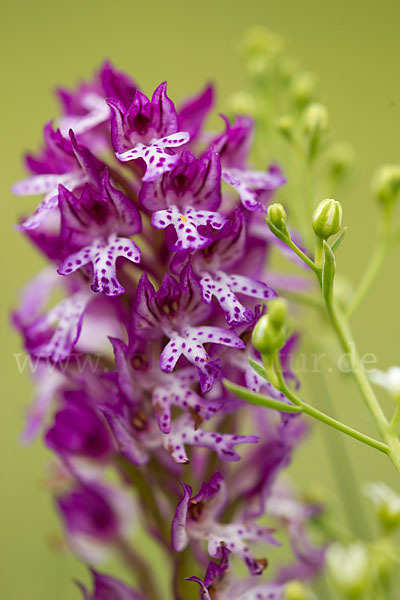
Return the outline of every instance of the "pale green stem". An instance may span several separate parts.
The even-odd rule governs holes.
[[[360,491],[355,474],[353,469],[351,457],[348,452],[344,438],[333,431],[328,431],[326,437],[326,445],[338,491],[341,498],[344,512],[349,530],[356,534],[360,538],[366,538],[370,532],[370,524],[365,514],[362,503]],[[324,375],[321,373],[319,378],[320,388],[316,392],[325,409],[335,418],[335,407],[332,401]],[[359,497],[359,502],[354,501]]]
[[[388,453],[388,446],[384,443],[377,440],[343,423],[308,404],[301,399],[291,390],[287,387],[282,375],[279,360],[276,360],[276,370],[279,383],[279,389],[291,402],[301,407],[302,412],[351,437],[372,447],[386,454]]]
[[[349,354],[351,363],[352,373],[369,410],[375,424],[382,437],[385,442],[386,452],[390,457],[396,469],[400,472],[400,442],[396,433],[392,431],[384,413],[377,399],[370,383],[365,373],[360,359],[349,327],[343,314],[338,306],[334,302],[327,306],[328,312],[333,326],[341,343],[343,350]]]
[[[381,224],[381,229],[376,247],[369,264],[359,285],[354,296],[351,301],[346,311],[346,316],[348,319],[352,317],[366,296],[372,285],[376,279],[383,264],[391,248],[393,241],[391,236],[393,205],[389,204],[383,208]]]
[[[380,240],[376,248],[372,258],[358,287],[356,292],[351,301],[346,311],[346,316],[348,319],[352,317],[359,307],[376,279],[390,249],[390,245],[387,240]]]

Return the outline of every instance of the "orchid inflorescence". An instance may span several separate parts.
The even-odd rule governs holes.
[[[275,201],[275,194],[289,195],[294,183],[276,160],[261,168],[251,166],[262,147],[259,135],[284,140],[311,170],[324,146],[327,119],[326,108],[312,101],[311,79],[289,71],[274,40],[255,32],[245,48],[255,96],[235,96],[230,104],[247,108],[253,115],[223,116],[219,133],[205,133],[204,124],[214,105],[214,89],[210,85],[176,109],[162,82],[149,99],[131,78],[106,61],[91,81],[71,91],[58,90],[62,113],[57,123],[46,123],[41,153],[25,157],[31,176],[13,185],[15,195],[43,195],[37,210],[17,226],[51,264],[28,285],[12,318],[35,365],[37,391],[22,438],[27,442],[43,431],[45,443],[56,455],[52,480],[56,503],[70,547],[92,570],[93,592],[79,583],[84,599],[153,600],[169,597],[184,600],[274,600],[316,598],[308,585],[323,571],[328,538],[322,526],[324,509],[320,501],[306,500],[280,475],[309,429],[302,412],[389,455],[398,467],[396,423],[386,426],[368,380],[361,373],[356,377],[384,440],[376,440],[338,421],[301,399],[291,360],[300,338],[290,323],[287,304],[280,296],[300,300],[316,293],[309,275],[314,272],[323,295],[318,310],[325,306],[346,352],[351,345],[342,305],[334,298],[335,254],[341,240],[341,204],[326,199],[316,210],[310,227],[312,199],[292,210],[296,229],[289,230],[285,208]],[[291,89],[293,115],[281,115],[275,123],[264,107],[265,84],[272,76]],[[166,555],[162,571],[136,547],[130,526],[138,521]],[[120,554],[129,565],[138,590],[96,568],[112,551]],[[304,268],[300,276],[272,271],[269,258],[274,249]],[[286,536],[294,556],[286,564],[264,570]],[[337,185],[346,167],[346,150],[331,160],[330,179]],[[335,547],[328,561],[333,571],[344,550]],[[375,487],[368,494],[382,504],[385,493]],[[315,255],[309,250],[312,227],[316,236]],[[248,571],[244,578],[237,573],[240,560]],[[350,355],[356,373],[357,354]],[[374,380],[385,385],[383,373]],[[320,533],[314,541],[311,528]]]

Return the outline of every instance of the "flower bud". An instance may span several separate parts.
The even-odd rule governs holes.
[[[299,581],[293,581],[288,583],[285,587],[284,592],[284,596],[285,600],[309,600],[309,596],[310,597],[304,584]]]
[[[370,567],[367,549],[361,542],[356,542],[346,547],[339,543],[335,543],[330,546],[327,553],[326,559],[328,570],[336,586],[340,589],[342,593],[352,597],[367,589],[369,571]]]
[[[283,136],[289,140],[293,140],[293,135],[295,122],[293,117],[290,115],[284,115],[278,119],[277,124],[277,129]]]
[[[290,238],[290,234],[287,227],[287,215],[285,210],[283,206],[279,203],[275,203],[268,206],[267,218],[267,222],[273,226],[284,238]]]
[[[253,330],[252,337],[253,346],[263,355],[273,354],[278,350],[282,348],[286,341],[285,322],[286,324],[287,309],[285,301],[279,298],[270,302],[269,307],[269,313],[261,317],[256,324]]]
[[[327,131],[329,122],[327,109],[321,103],[311,103],[306,109],[303,116],[303,125],[307,146],[307,150],[310,160],[314,159],[316,155],[324,135]]]
[[[390,203],[394,201],[400,189],[400,166],[396,165],[384,165],[377,170],[373,178],[372,186],[373,192],[379,201],[385,204]]]
[[[228,102],[228,106],[231,111],[236,115],[248,115],[253,116],[256,112],[256,106],[255,102],[253,98],[249,93],[243,91],[239,91],[234,93],[229,97]]]
[[[255,56],[262,56],[269,57],[278,55],[282,53],[284,46],[283,41],[281,37],[261,27],[253,27],[247,31],[243,39],[242,46],[242,52],[245,58],[252,58]]]
[[[287,305],[285,301],[281,298],[276,299],[270,303],[269,313],[269,317],[272,324],[277,330],[283,328],[287,320]]]
[[[321,201],[315,210],[312,219],[312,224],[315,234],[319,237],[326,240],[331,236],[337,234],[340,230],[342,218],[342,208],[340,203],[333,199],[326,199]]]
[[[364,492],[372,501],[378,517],[383,526],[387,529],[391,530],[400,527],[400,496],[393,490],[383,482],[372,482],[365,485]]]
[[[291,95],[295,104],[300,108],[304,108],[308,104],[310,103],[314,94],[315,90],[315,79],[313,75],[307,72],[303,72],[298,74],[293,78],[291,86]]]
[[[329,174],[333,180],[337,181],[344,178],[354,162],[354,152],[351,146],[345,143],[336,143],[330,150],[328,156],[328,164]]]

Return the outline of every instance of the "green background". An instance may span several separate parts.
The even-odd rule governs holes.
[[[23,176],[21,156],[25,150],[37,148],[41,140],[41,125],[56,114],[56,104],[50,92],[57,84],[71,86],[80,78],[88,78],[104,58],[110,58],[116,66],[132,74],[146,92],[151,92],[159,82],[168,79],[170,96],[176,100],[199,89],[206,80],[217,82],[220,110],[228,94],[242,87],[244,72],[236,51],[242,32],[249,26],[262,25],[283,35],[291,52],[305,69],[316,73],[336,136],[350,141],[358,156],[351,192],[342,198],[349,232],[340,254],[339,267],[348,277],[359,278],[371,249],[377,214],[369,193],[371,172],[381,163],[400,161],[400,115],[399,38],[400,4],[395,1],[277,1],[248,0],[244,2],[220,0],[152,2],[122,1],[14,2],[2,2],[0,30],[1,55],[1,210],[2,310],[1,335],[2,342],[1,483],[1,519],[0,582],[1,597],[10,600],[67,600],[80,597],[70,579],[84,576],[84,569],[69,555],[57,553],[49,542],[59,531],[48,494],[41,485],[48,457],[39,442],[25,449],[17,440],[32,392],[27,376],[18,374],[13,353],[20,351],[20,341],[9,329],[7,313],[17,300],[18,290],[43,263],[13,226],[19,215],[34,208],[32,198],[12,198],[9,185]],[[399,308],[399,249],[393,253],[376,285],[354,320],[354,329],[362,352],[375,352],[381,369],[400,362],[398,344],[400,331]],[[330,496],[334,489],[325,450],[326,432],[318,424],[317,431],[298,458],[296,472],[303,485],[319,480]],[[374,452],[351,441],[346,444],[358,471],[358,479],[384,479],[399,490],[397,478],[389,464]],[[352,386],[340,387],[332,377],[333,396],[339,413],[366,431],[370,431],[369,421]]]

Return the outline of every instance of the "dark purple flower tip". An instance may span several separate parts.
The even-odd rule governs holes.
[[[89,406],[81,393],[66,396],[65,406],[55,414],[53,426],[46,432],[45,439],[47,445],[62,456],[79,456],[89,458],[98,461],[106,461],[114,451],[112,440],[109,431],[102,418],[93,407]]]
[[[132,101],[138,88],[138,86],[130,76],[116,69],[109,61],[105,61],[101,67],[99,75],[104,93],[104,97],[106,98],[119,100],[125,107],[127,109]]]
[[[93,585],[93,590],[90,594],[82,584],[77,583],[78,587],[82,590],[84,600],[145,600],[144,597],[121,581],[115,578],[98,572],[91,568],[91,570]]]
[[[215,138],[211,144],[211,148],[220,154],[221,161],[224,167],[244,168],[249,154],[252,141],[254,124],[250,117],[242,116],[237,117],[232,125],[226,116],[221,115],[225,123],[225,132]]]
[[[121,153],[132,148],[139,143],[150,145],[154,139],[162,138],[178,132],[178,119],[174,105],[166,93],[167,86],[166,81],[157,87],[150,101],[140,90],[137,90],[128,110],[120,100],[110,98],[107,102],[112,112],[112,119],[111,124],[113,145],[116,152]]]
[[[214,103],[214,95],[215,95],[213,86],[210,84],[206,86],[202,92],[196,96],[188,98],[181,106],[178,111],[178,121],[179,129],[183,131],[188,131],[192,140],[196,139],[202,128],[204,122]]]
[[[90,537],[104,543],[110,543],[117,539],[120,532],[120,525],[119,518],[114,509],[104,489],[100,485],[76,484],[75,488],[70,492],[56,499],[56,503],[59,510],[69,537],[73,538],[82,534]]]

